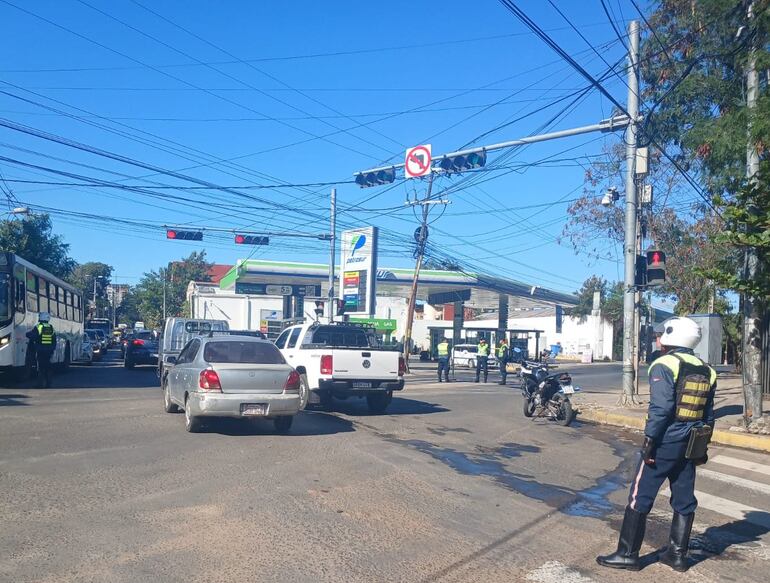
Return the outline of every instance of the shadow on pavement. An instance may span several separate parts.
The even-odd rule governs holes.
[[[345,400],[334,399],[333,404],[333,410],[350,415],[362,416],[417,415],[446,412],[450,410],[438,404],[399,397],[394,397],[391,403],[383,414],[372,413],[368,410],[366,400],[353,397]]]
[[[352,422],[328,413],[305,411],[296,416],[289,433],[280,436],[288,438],[303,436],[315,436],[351,432],[355,430]],[[275,429],[272,420],[268,419],[240,420],[223,418],[205,421],[205,432],[233,436],[276,435]]]
[[[690,558],[691,564],[696,564],[712,558],[716,558],[725,553],[732,545],[744,545],[748,543],[758,543],[762,536],[770,532],[770,513],[762,511],[752,511],[745,513],[744,519],[735,521],[716,527],[708,527],[702,535],[693,537],[690,546],[691,551]]]
[[[21,394],[0,394],[0,407],[9,406],[26,406],[29,404],[18,400],[19,399],[27,399],[29,395]]]

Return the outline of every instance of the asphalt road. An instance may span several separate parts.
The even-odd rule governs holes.
[[[217,423],[201,434],[186,434],[181,415],[165,414],[153,369],[124,370],[115,360],[57,375],[52,390],[12,387],[0,390],[0,582],[205,582],[524,581],[588,583],[594,581],[766,581],[770,559],[770,467],[766,456],[712,447],[712,461],[698,479],[700,505],[693,540],[695,567],[682,576],[655,562],[654,551],[665,544],[670,514],[665,497],[658,498],[643,549],[646,569],[634,575],[600,569],[593,558],[613,548],[640,437],[575,422],[569,429],[522,416],[519,393],[497,385],[433,384],[431,370],[416,375],[384,416],[369,416],[362,401],[340,401],[334,412],[301,412],[289,436],[273,435],[271,424]]]

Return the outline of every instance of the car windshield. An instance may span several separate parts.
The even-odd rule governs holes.
[[[86,336],[92,341],[97,341],[97,337],[95,333],[93,332],[86,332]]]
[[[263,364],[286,364],[278,348],[270,342],[254,342],[230,340],[210,342],[205,345],[203,357],[206,362],[213,363]]]
[[[7,273],[0,273],[0,320],[6,320],[10,318],[11,314],[10,307],[11,309],[10,296],[10,275]]]

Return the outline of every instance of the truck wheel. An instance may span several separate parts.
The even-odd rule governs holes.
[[[304,410],[306,407],[308,402],[310,389],[309,388],[309,382],[306,374],[300,374],[300,388],[299,392],[300,398],[300,410]]]
[[[383,414],[392,400],[392,390],[385,393],[375,393],[366,396],[369,411],[374,414]]]
[[[274,418],[274,424],[276,432],[280,434],[285,434],[289,432],[293,422],[293,416],[282,416]]]

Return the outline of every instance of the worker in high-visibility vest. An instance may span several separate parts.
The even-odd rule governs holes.
[[[444,338],[437,346],[437,351],[438,363],[437,368],[438,378],[438,382],[442,382],[442,372],[443,370],[444,382],[449,382],[449,354],[450,346],[448,341]]]
[[[29,341],[30,350],[33,350],[36,357],[38,378],[41,385],[47,388],[51,386],[51,368],[50,361],[56,346],[56,335],[53,327],[50,323],[50,314],[47,312],[40,312],[38,324],[26,334]]]
[[[488,360],[490,352],[490,347],[486,340],[483,337],[479,342],[477,350],[476,369],[476,375],[475,382],[479,383],[482,370],[484,374],[484,383],[487,383],[488,373]]]
[[[596,557],[601,566],[637,571],[641,568],[638,555],[644,536],[646,519],[664,481],[668,480],[671,492],[670,503],[674,511],[668,546],[658,557],[660,562],[680,572],[688,570],[687,553],[697,502],[694,492],[696,467],[708,461],[707,447],[714,424],[714,397],[716,389],[717,374],[715,370],[695,355],[693,349],[701,340],[700,326],[691,318],[675,317],[663,322],[663,333],[659,340],[663,355],[656,359],[649,369],[650,401],[639,463],[631,488],[620,533],[617,551],[611,555]]]
[[[506,338],[502,338],[496,348],[496,355],[499,367],[500,368],[501,380],[499,384],[504,385],[506,384],[507,376],[507,364],[509,360],[509,349]]]

